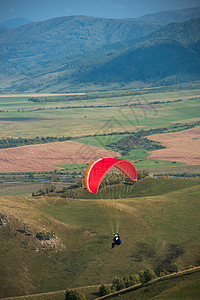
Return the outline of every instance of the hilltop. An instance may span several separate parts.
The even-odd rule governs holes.
[[[172,10],[155,13],[154,14],[150,14],[136,18],[136,20],[140,21],[153,22],[157,22],[161,24],[165,24],[166,25],[172,23],[181,23],[199,17],[200,9],[200,7],[194,7],[196,8],[191,8],[176,10]]]

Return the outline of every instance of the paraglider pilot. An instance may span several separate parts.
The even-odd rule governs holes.
[[[120,238],[120,236],[117,232],[116,234],[114,234],[112,246],[112,248],[116,246],[119,246],[122,242]]]

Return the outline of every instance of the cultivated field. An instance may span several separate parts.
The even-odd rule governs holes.
[[[101,148],[93,146],[86,145],[75,141],[65,141],[63,142],[59,142],[44,144],[34,145],[30,145],[13,148],[3,149],[0,150],[0,172],[22,172],[45,171],[49,171],[54,170],[59,168],[53,165],[74,164],[90,163],[91,161],[100,157],[114,157],[119,155],[115,152],[111,151]]]
[[[180,132],[175,132],[150,136],[148,138],[152,140],[160,142],[168,148],[164,149],[158,150],[152,152],[148,159],[158,160],[173,161],[181,162],[190,165],[200,165],[200,127],[195,128]]]
[[[0,98],[11,97],[46,97],[55,96],[53,97],[58,96],[64,96],[81,95],[85,95],[85,93],[64,93],[60,94],[52,93],[34,93],[30,94],[13,94],[5,95],[7,94],[0,95]]]
[[[96,146],[108,149],[107,145],[115,141],[120,139],[129,132],[158,128],[167,127],[172,124],[178,123],[189,123],[199,120],[199,102],[200,89],[194,90],[185,90],[173,92],[161,92],[149,94],[94,99],[37,103],[28,101],[28,97],[23,96],[19,97],[0,97],[0,138],[4,138],[11,137],[15,138],[54,137],[71,137],[77,141],[88,145],[81,146],[81,152],[90,153],[91,146]],[[3,160],[0,168],[0,172],[27,170],[48,170],[57,169],[52,165],[58,165],[76,164],[79,162],[74,158],[74,154],[66,157],[66,148],[63,155],[59,154],[61,144],[57,144],[57,149],[53,148],[51,157],[47,150],[45,158],[43,158],[43,154],[47,146],[40,151],[41,145],[34,148],[30,147],[0,152]],[[135,149],[130,152],[128,156],[123,157],[134,162],[137,168],[144,168],[153,173],[172,174],[177,174],[177,169],[179,166],[178,175],[186,172],[193,173],[193,169],[185,171],[184,164],[180,165],[179,161],[173,157],[171,163],[167,156],[167,160],[147,159],[148,153],[145,149]],[[8,154],[13,155],[14,159],[8,158],[6,163],[3,157]],[[89,155],[87,162],[91,162],[94,156]],[[80,152],[80,147],[77,151],[76,146],[72,152]],[[199,167],[197,164],[198,169],[195,169],[195,173],[199,173]],[[111,153],[104,152],[107,157]],[[27,154],[31,159],[26,160]],[[198,143],[197,139],[191,142]],[[81,162],[86,161],[84,157]],[[172,163],[175,160],[177,164]]]
[[[28,97],[4,97],[0,98],[0,137],[24,137],[26,138],[40,136],[58,136],[81,137],[87,135],[99,135],[116,132],[136,131],[142,128],[148,129],[162,126],[166,126],[171,122],[183,122],[199,118],[199,101],[200,89],[196,90],[189,90],[173,92],[162,92],[143,95],[138,95],[95,99],[53,102],[36,103],[28,101]],[[158,104],[151,104],[156,101]],[[180,100],[180,102],[173,102]]]

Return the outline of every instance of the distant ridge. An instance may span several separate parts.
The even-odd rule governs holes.
[[[195,8],[190,8],[178,10],[176,10],[162,11],[157,13],[145,15],[134,19],[137,21],[156,22],[166,25],[170,23],[179,23],[183,22],[196,18],[200,17],[200,7],[193,7]]]
[[[21,26],[27,24],[34,22],[35,21],[25,18],[13,18],[15,19],[11,19],[0,24],[0,28],[16,28]]]
[[[186,22],[174,24],[174,23],[168,25],[135,43],[133,41],[133,46],[121,51],[107,59],[105,62],[98,64],[84,74],[78,75],[83,81],[100,82],[126,82],[141,81],[160,85],[173,84],[200,79],[200,57],[199,53],[200,47],[200,17]]]
[[[122,87],[126,85],[137,86],[155,86],[185,83],[200,80],[200,8],[163,12],[152,15],[156,17],[150,22],[146,15],[143,22],[141,19],[111,19],[80,16],[61,17],[39,22],[35,22],[15,28],[0,29],[0,61],[1,65],[0,74],[0,93],[22,93],[26,91],[33,92],[54,92],[61,93],[65,92],[84,91],[88,89],[97,87],[109,89],[112,85]],[[164,25],[160,23],[163,13],[168,21],[173,20],[170,24]],[[181,22],[184,18],[189,20]]]

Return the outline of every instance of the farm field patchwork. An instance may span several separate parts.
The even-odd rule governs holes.
[[[40,103],[28,101],[28,97],[0,97],[0,135],[1,139],[9,137],[13,138],[60,137],[73,138],[74,141],[82,143],[81,153],[90,151],[91,146],[96,146],[109,150],[108,144],[118,141],[122,137],[132,132],[154,128],[166,127],[177,122],[184,123],[188,123],[199,120],[199,102],[200,89],[171,92],[161,92],[149,94],[95,99],[53,102],[42,102]],[[54,155],[48,158],[48,154],[43,160],[41,153],[36,153],[38,161],[31,166],[31,167],[16,168],[16,161],[24,166],[28,163],[18,154],[12,167],[4,164],[1,165],[0,172],[7,172],[7,170],[24,171],[54,170],[64,166],[91,162],[94,156],[90,156],[87,161],[76,161],[72,155],[70,161],[63,159],[67,153],[60,160],[59,155],[59,151],[54,150]],[[161,160],[157,158],[150,160],[146,157],[150,154],[144,149],[139,150],[135,149],[130,151],[128,156],[121,156],[135,163],[137,168],[145,168],[151,170],[153,173],[162,168],[162,174],[166,174],[163,169],[169,167],[176,173],[177,166],[184,169],[184,163],[177,160],[170,161],[169,159]],[[1,152],[1,159],[7,153],[12,153],[20,150],[8,150]],[[49,160],[48,168],[43,162]],[[56,143],[57,149],[63,144]],[[156,100],[156,104],[150,104]],[[200,173],[196,169],[194,173]],[[76,146],[73,151],[77,152]],[[20,148],[23,149],[31,149],[31,145],[30,148]],[[111,152],[104,152],[105,155]],[[44,146],[38,146],[38,149]],[[32,163],[29,160],[28,165]]]
[[[190,165],[200,165],[200,127],[195,128],[180,132],[175,132],[150,136],[148,138],[155,141],[160,142],[168,148],[157,150],[152,152],[148,158],[149,159],[156,160],[175,161],[184,163]]]
[[[55,167],[54,165],[71,164],[75,163],[77,164],[88,163],[92,160],[96,159],[102,156],[108,156],[113,157],[119,155],[115,152],[93,146],[89,146],[75,141],[65,141],[63,142],[59,142],[44,144],[34,145],[30,145],[13,148],[3,149],[0,150],[0,172],[23,172],[44,171],[48,171],[57,169],[61,169],[59,167]]]
[[[14,97],[0,98],[0,137],[17,137],[58,136],[81,137],[87,135],[97,135],[118,132],[134,131],[144,127],[149,128],[162,126],[166,126],[171,122],[190,120],[199,117],[199,100],[200,90],[185,91],[158,93],[143,95],[129,96],[125,96],[113,98],[107,98],[83,100],[52,102],[48,102],[36,103],[29,101],[27,97]],[[155,101],[159,103],[151,105]],[[174,102],[174,100],[179,101],[181,102]]]

